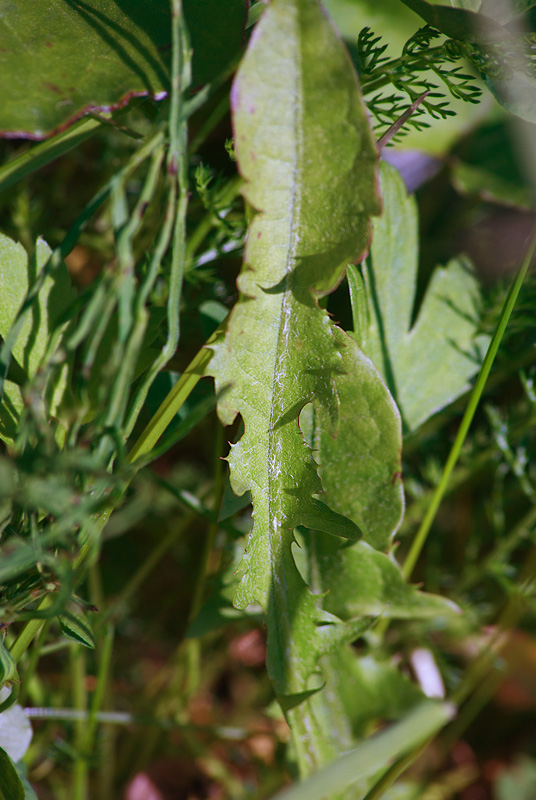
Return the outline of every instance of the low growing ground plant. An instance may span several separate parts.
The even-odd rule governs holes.
[[[0,185],[0,614],[0,798],[257,798],[355,800],[464,797],[502,800],[533,795],[536,753],[527,718],[535,703],[534,678],[522,666],[534,656],[534,389],[533,159],[536,104],[532,2],[462,2],[446,7],[419,0],[389,1],[391,20],[370,18],[362,0],[205,1],[157,0],[150,4],[37,0],[29,7],[0,10],[0,60],[4,75]],[[510,236],[500,281],[486,262],[502,251],[488,245],[493,227]]]

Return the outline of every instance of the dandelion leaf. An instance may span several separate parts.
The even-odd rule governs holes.
[[[299,423],[301,410],[310,403],[333,435],[340,424],[340,401],[335,380],[345,372],[341,341],[326,312],[319,307],[317,299],[333,290],[343,277],[347,264],[361,258],[369,244],[369,216],[380,211],[376,190],[376,150],[348,54],[316,0],[272,0],[253,35],[232,90],[236,156],[244,182],[244,196],[256,213],[250,226],[239,287],[241,297],[231,315],[224,341],[217,345],[210,366],[218,391],[229,387],[219,404],[221,422],[228,425],[241,414],[245,433],[229,454],[232,488],[238,495],[251,491],[254,521],[234,602],[239,608],[259,602],[268,616],[268,668],[279,696],[305,693],[319,656],[349,635],[344,625],[322,611],[297,569],[292,552],[295,526],[305,525],[351,541],[360,538],[359,526],[326,504],[314,456],[305,441]]]
[[[338,329],[334,330],[340,343],[344,374],[337,376],[336,383],[340,405],[338,429],[335,438],[323,424],[317,427],[314,440],[316,457],[320,465],[320,473],[326,501],[336,511],[350,518],[363,530],[363,539],[378,550],[387,550],[403,516],[404,499],[401,475],[401,453],[402,443],[400,414],[384,382],[372,362],[363,353],[352,338]]]

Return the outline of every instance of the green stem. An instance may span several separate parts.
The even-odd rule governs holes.
[[[34,638],[38,633],[41,627],[46,621],[40,618],[29,620],[22,629],[10,650],[10,654],[16,663],[20,660]],[[42,599],[38,607],[39,612],[45,610],[51,606],[53,602],[53,598],[52,594],[47,594]]]
[[[41,168],[80,144],[94,134],[102,125],[102,121],[91,117],[84,117],[64,131],[31,148],[7,164],[0,168],[0,187],[3,191],[28,175]]]
[[[148,455],[154,447],[204,373],[212,356],[212,352],[209,348],[222,333],[225,327],[224,320],[188,366],[177,383],[169,393],[162,403],[154,416],[134,444],[128,456],[128,462],[132,464],[140,460],[139,466],[144,466],[143,457]],[[119,499],[117,498],[114,505],[110,505],[92,525],[91,531],[87,530],[83,531],[80,536],[81,545],[78,553],[74,561],[74,568],[79,569],[91,551],[93,543],[107,523]],[[131,479],[124,482],[124,491],[126,491]]]
[[[98,722],[98,715],[102,706],[109,677],[110,671],[114,633],[113,626],[108,625],[104,639],[98,670],[96,688],[92,698],[89,718],[84,736],[83,747],[84,753],[91,753],[94,746],[94,738],[96,729]]]
[[[88,781],[87,754],[84,748],[86,723],[83,716],[87,711],[87,699],[86,676],[85,654],[80,646],[73,644],[71,651],[71,674],[73,705],[80,715],[74,722],[75,736],[76,760],[74,766],[72,800],[88,800]]]
[[[128,462],[133,463],[150,453],[166,429],[174,419],[178,411],[204,374],[212,356],[210,345],[215,343],[225,329],[226,321],[224,320],[190,363],[176,384],[163,401],[156,413],[132,447],[128,457]]]
[[[24,672],[23,679],[21,682],[21,687],[18,699],[19,704],[24,705],[33,676],[34,677],[39,660],[44,655],[43,648],[43,644],[48,633],[49,619],[42,621],[42,627],[37,640],[36,645],[32,650],[29,657],[29,662]]]
[[[458,432],[448,458],[439,483],[434,492],[429,506],[416,535],[402,569],[404,576],[409,579],[423,548],[440,505],[448,487],[452,473],[460,455],[464,443],[485,387],[502,339],[536,248],[536,235],[534,235],[528,248],[521,268],[511,286],[502,308],[500,317],[485,357],[476,383],[472,392]]]
[[[380,800],[394,783],[424,752],[430,743],[428,742],[399,759],[393,764],[387,770],[370,791],[366,795],[362,800]]]

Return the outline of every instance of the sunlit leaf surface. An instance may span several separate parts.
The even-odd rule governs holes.
[[[89,111],[106,111],[120,107],[136,96],[151,96],[160,100],[168,93],[170,80],[171,32],[170,3],[166,0],[38,0],[28,3],[6,0],[0,10],[0,67],[3,78],[2,104],[0,110],[0,135],[41,139],[62,128]],[[204,0],[202,4],[193,0],[185,0],[184,9],[193,48],[193,86],[212,80],[227,67],[242,48],[247,6],[244,0]]]

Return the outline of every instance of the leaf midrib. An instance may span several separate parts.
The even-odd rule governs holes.
[[[294,140],[296,144],[293,162],[293,178],[291,186],[292,197],[290,207],[288,240],[289,244],[285,269],[285,287],[282,298],[272,383],[270,415],[269,419],[267,456],[269,493],[268,512],[270,536],[270,553],[272,582],[276,573],[280,555],[281,537],[275,537],[275,527],[272,523],[277,522],[277,514],[281,513],[282,499],[279,485],[283,472],[279,469],[279,475],[274,479],[271,472],[272,456],[276,455],[279,462],[280,456],[274,452],[278,435],[274,434],[275,426],[284,409],[277,407],[275,401],[278,396],[285,396],[285,385],[289,367],[278,370],[281,361],[280,356],[282,352],[288,353],[289,333],[291,329],[292,303],[292,274],[296,260],[296,254],[299,240],[297,220],[301,209],[301,188],[299,179],[303,148],[302,124],[303,120],[303,88],[301,62],[301,48],[298,52],[299,63],[294,75]],[[298,17],[294,20],[296,27],[295,41],[300,41],[299,28],[300,22]],[[278,508],[272,511],[275,497],[278,501]],[[276,482],[275,491],[272,491],[272,481]],[[274,548],[274,539],[279,546]]]

